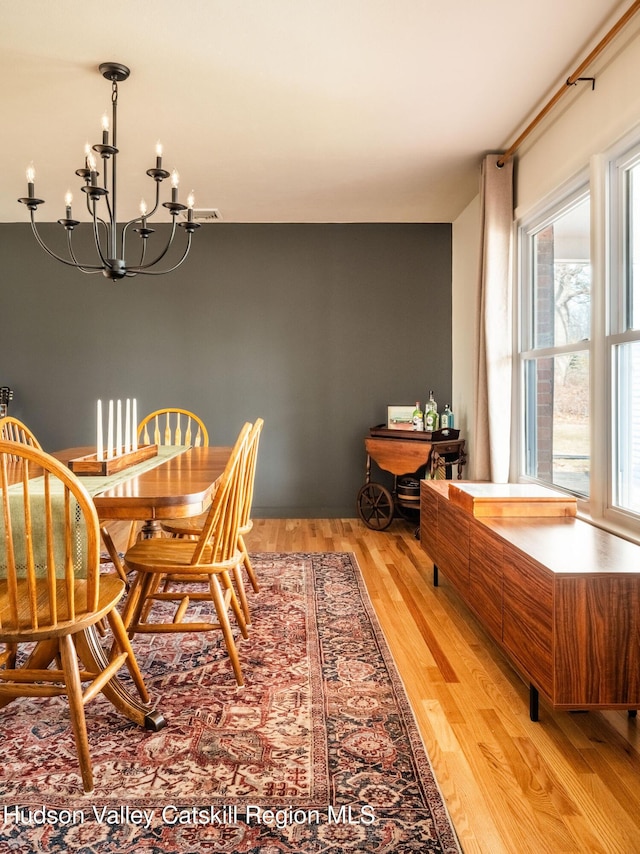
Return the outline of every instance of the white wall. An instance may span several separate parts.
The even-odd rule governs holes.
[[[570,89],[517,153],[514,176],[517,219],[521,218],[541,204],[546,197],[589,166],[592,156],[606,150],[640,124],[640,12],[584,74],[596,77],[595,91],[587,81]],[[475,343],[477,339],[477,302],[480,241],[480,204],[477,196],[453,224],[453,246],[452,287],[453,307],[452,330],[453,352],[452,396],[458,424],[464,432],[469,452],[468,477],[474,478],[473,447],[473,415],[475,404]]]
[[[534,208],[548,195],[589,165],[591,156],[604,151],[640,123],[640,13],[634,18],[585,74],[596,78],[595,90],[588,82],[579,83],[568,91],[517,154],[516,183],[516,216],[520,218]]]

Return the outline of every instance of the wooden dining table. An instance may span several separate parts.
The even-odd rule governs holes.
[[[127,520],[144,522],[142,530],[143,536],[151,536],[157,533],[161,520],[199,515],[208,508],[233,448],[225,446],[188,447],[157,465],[138,473],[135,466],[130,476],[92,495],[99,517],[103,521]],[[65,463],[90,453],[92,449],[79,447],[54,453],[55,457]],[[91,477],[81,477],[82,482],[90,487]]]
[[[187,517],[204,512],[210,505],[232,449],[231,447],[209,446],[187,448],[160,462],[157,466],[140,471],[138,467],[132,468],[130,476],[120,475],[117,483],[95,492],[91,488],[91,477],[80,478],[88,486],[101,521],[128,520],[143,520],[143,536],[154,536],[162,519]],[[114,677],[102,689],[104,694],[122,714],[140,726],[153,731],[161,730],[167,724],[161,712],[141,702],[118,678]],[[79,657],[88,669],[103,669],[109,657],[92,626],[74,637]],[[43,644],[30,661],[31,667],[46,668],[52,659],[52,646]],[[65,463],[92,452],[95,448],[69,448],[52,455]]]

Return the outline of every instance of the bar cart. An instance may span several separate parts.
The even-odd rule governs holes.
[[[357,494],[357,514],[367,526],[378,531],[386,530],[397,513],[409,519],[419,513],[420,495],[419,480],[424,477],[435,478],[439,476],[452,477],[453,468],[457,466],[457,480],[462,479],[462,472],[466,461],[465,440],[459,438],[460,431],[450,428],[429,432],[389,429],[384,426],[372,427],[364,441],[367,456],[365,482]],[[382,484],[371,479],[373,461],[379,469],[393,474],[393,488],[390,490]]]

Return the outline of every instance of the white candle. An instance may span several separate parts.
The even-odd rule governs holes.
[[[137,417],[137,399],[134,398],[132,404],[132,447],[135,452],[138,448],[138,440]]]
[[[102,404],[100,398],[97,402],[97,443],[96,450],[97,460],[101,461],[103,458],[103,434],[102,411]]]
[[[113,400],[109,400],[108,417],[107,444],[107,459],[111,459],[113,456]]]
[[[121,454],[122,450],[122,407],[120,398],[117,401],[116,428],[116,455]]]
[[[131,449],[131,405],[130,399],[127,398],[125,408],[125,439],[124,441],[125,447],[124,451],[128,453]]]

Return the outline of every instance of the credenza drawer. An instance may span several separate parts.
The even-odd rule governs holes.
[[[458,512],[446,501],[440,501],[438,507],[438,537],[437,546],[439,567],[466,598],[468,594],[469,582],[469,518]]]
[[[553,621],[553,579],[551,574],[546,572],[526,556],[506,543],[503,548],[503,589],[504,595],[503,618],[503,643],[508,651],[530,676],[532,682],[550,698],[553,694],[553,645],[552,641]]]
[[[501,540],[485,530],[480,525],[476,524],[471,526],[470,541],[470,560],[469,603],[494,639],[502,642],[503,604],[503,548]]]

